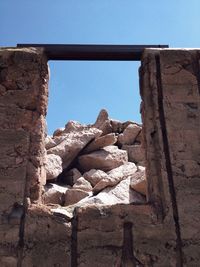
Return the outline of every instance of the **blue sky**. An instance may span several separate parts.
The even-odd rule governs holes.
[[[18,43],[54,43],[77,44],[167,44],[171,47],[200,47],[200,36],[199,32],[200,24],[199,14],[200,6],[200,0],[181,0],[155,1],[143,0],[138,1],[128,0],[61,0],[57,1],[49,0],[0,0],[0,46],[14,46]],[[134,120],[140,122],[139,106],[140,102],[138,79],[138,72],[139,62],[69,62],[50,61],[51,76],[49,90],[49,103],[47,119],[49,133],[53,132],[56,128],[64,126],[68,120],[72,119],[85,123],[93,123],[100,109],[105,108],[109,111],[110,117],[122,120]]]

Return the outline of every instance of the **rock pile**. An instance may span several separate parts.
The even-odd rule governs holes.
[[[46,160],[47,183],[44,188],[43,201],[46,205],[50,203],[66,206],[77,204],[102,204],[111,205],[119,203],[132,203],[145,202],[146,188],[146,182],[144,162],[144,150],[142,146],[141,133],[142,128],[139,124],[129,121],[125,122],[109,119],[108,114],[106,110],[101,110],[95,123],[91,125],[82,125],[75,121],[69,121],[64,128],[57,129],[52,136],[46,136],[46,149],[47,153]]]

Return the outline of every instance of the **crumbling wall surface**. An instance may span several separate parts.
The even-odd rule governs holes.
[[[163,49],[148,49],[144,52],[140,73],[140,85],[142,100],[143,138],[146,151],[146,167],[148,183],[148,198],[146,204],[129,205],[121,204],[108,206],[104,205],[89,205],[77,206],[72,213],[68,207],[45,206],[40,203],[40,195],[45,178],[45,174],[43,170],[44,160],[44,133],[45,129],[44,118],[46,113],[47,97],[48,69],[45,56],[40,49],[0,49],[0,143],[1,147],[0,172],[0,213],[1,217],[0,234],[0,266],[35,267],[51,266],[92,267],[120,267],[125,266],[136,267],[179,267],[183,266],[194,267],[200,266],[200,235],[199,231],[200,211],[200,129],[200,83],[199,50]]]
[[[22,49],[2,48],[0,51],[0,145],[1,149],[0,160],[0,253],[0,266],[16,266],[19,262],[20,255],[23,244],[23,237],[26,205],[31,201],[39,201],[42,187],[45,182],[44,161],[44,154],[45,152],[43,142],[44,138],[45,120],[47,104],[48,76],[48,72],[47,61],[40,49]]]
[[[142,64],[141,75],[141,93],[143,97],[143,117],[146,145],[147,167],[147,174],[149,181],[149,201],[154,203],[155,207],[162,212],[163,216],[167,217],[170,205],[176,233],[176,244],[177,258],[180,266],[200,266],[200,232],[199,227],[200,215],[200,211],[199,207],[200,201],[199,195],[200,191],[200,88],[200,67],[199,62],[200,56],[200,50],[172,49],[150,50],[145,51]],[[156,152],[155,148],[159,148]]]
[[[165,49],[154,50],[150,49],[144,52],[140,74],[140,84],[142,100],[142,110],[144,142],[146,149],[146,164],[148,183],[148,205],[119,205],[107,207],[81,207],[76,210],[76,244],[71,248],[75,250],[72,258],[73,266],[156,266],[160,267],[177,266],[200,266],[200,232],[199,228],[200,214],[199,204],[200,182],[200,89],[199,51],[195,50]]]
[[[173,206],[173,216],[175,221],[177,237],[177,241],[180,247],[180,256],[183,262],[187,266],[200,266],[200,230],[199,226],[200,218],[200,136],[200,50],[168,50],[160,52],[160,55],[156,58],[157,78],[159,98],[162,98],[163,109],[159,110],[160,114],[163,118],[161,124],[162,128],[163,142],[165,147],[166,161],[166,170],[169,183],[169,189],[171,197],[171,201]]]

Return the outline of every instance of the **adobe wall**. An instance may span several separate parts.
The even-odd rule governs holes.
[[[44,166],[45,152],[44,145],[45,119],[47,106],[48,90],[48,71],[47,62],[41,50],[29,49],[12,49],[0,49],[0,145],[1,149],[0,162],[0,214],[1,218],[0,223],[0,266],[16,266],[19,257],[22,251],[23,241],[24,223],[27,203],[40,200],[42,186],[46,181]]]
[[[43,205],[40,200],[42,186],[45,182],[44,162],[45,158],[44,142],[45,128],[45,120],[48,91],[48,70],[47,61],[41,49],[0,49],[0,142],[1,146],[0,175],[0,213],[1,217],[0,234],[0,266],[35,267],[51,266],[94,267],[136,266],[155,267],[182,266],[195,267],[200,266],[200,235],[199,231],[200,211],[199,207],[200,179],[200,71],[199,63],[200,50],[162,49],[147,49],[143,56],[140,72],[140,87],[142,99],[142,114],[148,185],[148,202],[144,205],[122,205],[106,206],[96,205],[76,208],[72,217],[65,212],[52,212],[51,207]]]

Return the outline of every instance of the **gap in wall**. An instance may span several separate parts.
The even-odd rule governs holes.
[[[75,120],[81,123],[94,123],[99,112],[102,108],[106,108],[111,118],[123,121],[130,120],[141,123],[140,109],[139,80],[138,69],[141,62],[99,61],[49,61],[50,69],[49,98],[47,117],[48,134],[52,134],[54,130],[60,127],[64,127],[68,120]]]
[[[80,177],[90,182],[92,186],[88,190],[92,191],[83,198],[93,197],[97,196],[97,202],[105,199],[98,199],[99,194],[109,185],[95,189],[94,181],[90,181],[90,177],[85,178],[85,173],[93,169],[102,170],[104,174],[111,177],[116,174],[109,173],[119,167],[123,167],[117,173],[121,172],[121,177],[117,184],[124,180],[128,180],[123,185],[121,193],[116,191],[120,201],[120,195],[125,191],[124,204],[134,203],[130,201],[137,203],[146,203],[146,194],[139,192],[133,193],[128,179],[136,172],[140,173],[138,177],[144,175],[144,168],[139,166],[144,166],[144,160],[139,159],[145,153],[140,149],[142,141],[140,105],[141,101],[139,90],[139,77],[138,70],[141,62],[99,61],[55,61],[49,62],[50,68],[49,99],[47,119],[48,133],[50,140],[49,144],[54,146],[47,148],[47,160],[52,173],[58,171],[59,174],[53,178],[47,180],[46,189],[46,204],[51,203],[48,199],[51,194],[52,183],[55,185],[61,185],[61,189],[62,200],[56,199],[56,204],[67,205],[72,205],[71,200],[76,197],[73,191],[68,197],[65,188],[69,191],[77,185],[76,189],[82,190],[84,185],[85,181],[81,181],[81,185],[77,184]],[[113,149],[117,149],[118,156],[122,162],[114,162],[109,168],[95,165],[87,167],[79,160],[92,152],[100,152],[100,148],[87,151],[89,145],[99,137],[97,135],[85,144],[78,153],[73,148],[77,146],[76,137],[69,137],[67,129],[58,130],[63,127],[70,121],[77,121],[82,124],[94,124],[99,113],[103,109],[107,110],[111,125],[111,131],[104,132],[103,136],[109,133],[114,136],[115,142],[109,144],[115,147],[105,145],[101,148],[110,148],[112,151],[105,152],[105,156],[110,153],[114,155]],[[120,141],[119,137],[123,134],[128,125],[138,129],[129,131],[129,137],[134,131],[138,131],[132,142]],[[60,145],[63,141],[71,138],[75,138],[75,143],[71,148]],[[67,162],[69,153],[75,153],[76,155],[69,165]],[[113,126],[112,120],[118,120],[120,126]],[[62,161],[61,165],[58,164],[59,159],[54,158],[55,155],[61,157]],[[60,190],[59,188],[53,188],[53,195],[56,190]],[[57,132],[52,139],[52,135],[57,128]],[[66,156],[61,155],[64,148]],[[78,173],[73,171],[75,169],[79,171]],[[113,185],[110,185],[112,192]],[[125,164],[129,161],[129,166]],[[110,193],[109,189],[106,195]],[[60,165],[62,170],[59,171]],[[75,130],[76,134],[79,131]],[[61,152],[58,152],[59,148]]]

